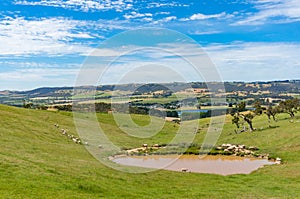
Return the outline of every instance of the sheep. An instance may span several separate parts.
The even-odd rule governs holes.
[[[232,145],[226,149],[230,150],[228,151],[231,151],[235,149],[236,149],[236,145]]]
[[[275,161],[275,164],[281,164],[281,158],[279,158],[277,157]]]
[[[67,135],[67,131],[65,129],[61,129],[61,131],[63,135]]]
[[[260,150],[255,146],[251,146],[247,148],[250,150]]]
[[[186,168],[181,168],[181,172],[187,172],[189,170]]]
[[[79,144],[81,143],[80,139],[78,138],[74,138],[76,139],[76,143]]]

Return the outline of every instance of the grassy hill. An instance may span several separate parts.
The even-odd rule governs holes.
[[[22,109],[0,105],[0,198],[125,198],[300,198],[300,117],[294,119],[294,123],[290,123],[287,115],[280,115],[279,121],[273,124],[277,128],[268,128],[267,119],[263,116],[255,118],[254,125],[258,130],[252,133],[235,134],[229,116],[218,143],[233,143],[258,146],[261,152],[267,152],[272,155],[283,159],[283,164],[267,166],[248,175],[243,174],[227,176],[209,174],[185,173],[159,170],[154,172],[141,174],[130,174],[117,171],[103,165],[92,157],[85,149],[83,145],[75,144],[72,140],[65,138],[53,124],[58,123],[63,128],[76,135],[76,131],[71,113]],[[112,116],[108,114],[99,114],[98,118],[103,127],[111,132],[108,136],[116,143],[126,147],[136,147],[143,143],[164,143],[169,142],[178,126],[168,122],[160,133],[148,139],[132,139],[117,128]],[[206,125],[210,119],[202,119],[200,123],[201,131],[197,135],[195,142],[200,142],[205,135]],[[150,119],[146,116],[135,115],[134,120],[141,125],[147,124]]]

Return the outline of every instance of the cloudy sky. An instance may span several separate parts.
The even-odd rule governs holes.
[[[110,60],[124,53],[119,46],[114,46],[111,38],[125,31],[132,31],[142,28],[165,28],[176,31],[185,35],[198,43],[214,64],[223,81],[256,81],[290,79],[300,79],[300,5],[299,0],[188,0],[163,0],[159,1],[141,0],[13,0],[2,0],[0,6],[0,89],[26,90],[46,86],[70,86],[74,85],[79,72],[88,57],[92,56],[102,59],[110,56]],[[164,73],[168,74],[164,67],[159,68],[159,65],[177,63],[178,70],[189,71],[184,63],[179,61],[178,57],[147,49],[144,54],[135,52],[121,58],[120,62],[110,69],[108,77],[124,76],[124,68],[130,68],[130,65],[143,66],[145,71],[138,69],[132,74],[149,73],[148,77],[156,76],[151,69],[158,68]],[[166,42],[157,40],[153,47],[164,46],[163,50],[180,52],[191,57],[200,54],[198,49],[191,47],[191,43],[179,43],[171,39]],[[133,44],[125,41],[125,45],[138,47],[145,45],[145,38],[137,36]],[[115,83],[107,78],[103,78],[102,83]],[[196,81],[197,77],[190,76],[186,81]],[[110,45],[102,45],[108,40]],[[158,61],[157,54],[161,55]],[[149,60],[150,56],[154,60]]]

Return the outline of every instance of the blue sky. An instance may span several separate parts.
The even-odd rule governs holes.
[[[136,0],[16,0],[7,1],[0,1],[0,90],[26,90],[46,86],[73,86],[79,71],[87,57],[98,49],[98,57],[112,57],[119,53],[115,47],[109,46],[99,49],[99,45],[119,33],[140,28],[166,28],[177,31],[186,35],[200,44],[215,65],[223,81],[256,81],[286,79],[300,79],[300,4],[298,0],[201,0],[188,1],[184,0],[164,1]],[[120,71],[130,63],[143,65],[144,57],[138,54],[134,62],[131,58],[126,65],[118,64],[119,70],[112,70],[110,76],[117,76]],[[191,50],[185,53],[191,54],[194,49],[187,46],[177,46],[168,42],[168,50],[176,49]],[[143,38],[137,37],[136,45],[144,43]],[[102,83],[113,83],[108,80]],[[191,77],[190,81],[198,80]],[[156,68],[155,64],[151,67]]]

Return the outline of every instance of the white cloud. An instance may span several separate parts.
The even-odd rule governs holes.
[[[189,33],[189,34],[194,35],[208,35],[221,33],[222,31],[213,30],[211,31],[202,31],[196,30],[198,31],[190,32]]]
[[[35,20],[26,20],[23,18],[15,18],[7,17],[0,21],[0,44],[1,42],[0,51],[0,55],[15,55],[38,54],[58,55],[63,54],[84,54],[89,53],[90,49],[89,47],[74,43],[72,44],[73,40],[80,39],[92,39],[93,37],[88,33],[81,31],[77,31],[77,26],[85,26],[84,22],[59,18],[54,18]]]
[[[131,19],[140,18],[147,17],[151,17],[154,15],[151,13],[139,13],[132,11],[134,12],[132,12],[129,14],[125,14],[124,17],[126,19]]]
[[[191,66],[187,66],[187,64],[182,62],[177,62],[177,64],[180,64],[184,70],[180,70],[180,67],[175,67],[168,63],[151,63],[137,62],[134,64],[127,64],[119,65],[116,67],[109,67],[101,77],[100,82],[103,83],[117,84],[134,83],[138,83],[161,82],[175,82],[173,81],[182,82],[187,81],[187,74],[188,78],[195,77],[195,71]]]
[[[227,18],[232,16],[228,14],[227,14],[224,12],[217,14],[207,15],[200,13],[194,14],[188,18],[183,18],[179,20],[181,21],[187,21],[200,20],[215,19],[222,19]]]
[[[74,75],[74,76],[78,73],[78,69],[65,69],[61,68],[49,69],[44,69],[42,68],[36,69],[30,68],[32,69],[23,69],[12,71],[1,73],[0,74],[0,79],[3,80],[17,80],[21,82],[25,80],[26,81],[30,81],[41,80],[46,78],[47,79],[50,77],[58,77],[70,75]]]
[[[94,57],[116,57],[120,56],[125,52],[121,50],[123,49],[104,48],[97,48],[93,50],[89,56]]]
[[[179,3],[173,1],[173,2],[162,3],[152,2],[148,4],[146,8],[153,8],[168,7],[187,7],[191,5],[187,4]]]
[[[130,0],[113,0],[115,1],[107,0],[103,1],[97,0],[69,0],[65,1],[59,0],[47,0],[33,1],[23,0],[22,0],[15,1],[15,4],[18,5],[44,6],[59,7],[63,8],[68,9],[78,10],[86,12],[98,10],[114,10],[120,12],[127,10],[132,8],[132,1]]]
[[[223,44],[215,44],[202,48],[195,44],[181,43],[162,43],[156,46],[158,48],[142,49],[138,46],[133,46],[127,47],[122,53],[121,48],[105,48],[94,51],[97,64],[85,71],[87,79],[80,83],[86,83],[95,75],[95,82],[99,77],[99,71],[108,66],[103,61],[103,65],[99,64],[102,58],[110,64],[110,68],[101,79],[104,83],[116,83],[125,75],[132,81],[140,82],[144,79],[148,81],[171,81],[176,76],[170,75],[170,71],[174,71],[187,81],[202,81],[206,78],[210,78],[215,81],[217,77],[214,66],[206,56],[205,51],[207,52],[210,58],[220,72],[222,79],[230,81],[235,80],[252,81],[263,80],[299,78],[300,70],[300,60],[298,53],[300,50],[300,44],[296,43],[246,43],[238,42],[225,45]],[[57,65],[54,69],[49,65],[41,63],[24,62],[22,67],[10,72],[0,73],[1,88],[5,89],[10,88],[19,89],[28,88],[28,85],[35,87],[45,86],[46,82],[48,86],[65,85],[73,85],[76,76],[80,65],[61,68]],[[193,63],[198,63],[200,72],[204,79],[199,79],[199,76],[187,60],[192,60]],[[123,55],[116,60],[110,57]],[[165,70],[162,66],[170,67],[170,70]],[[153,78],[155,74],[159,74],[159,78]],[[15,65],[19,63],[3,63]],[[21,84],[17,85],[17,82],[25,82]],[[140,49],[135,51],[133,49]],[[140,72],[144,70],[144,73]]]
[[[255,3],[255,7],[258,11],[259,12],[251,13],[250,16],[237,22],[233,23],[233,25],[258,25],[266,23],[288,23],[298,21],[300,21],[300,5],[299,0],[260,0],[252,2]]]
[[[171,13],[169,12],[160,12],[156,13],[156,15],[169,15]]]
[[[224,79],[229,80],[236,80],[253,81],[260,80],[283,79],[299,78],[300,70],[300,59],[299,57],[300,47],[299,43],[292,44],[288,43],[269,43],[252,42],[248,43],[234,43],[226,45],[211,45],[204,48],[212,60],[219,69]]]
[[[0,82],[1,80],[0,90],[25,90],[32,89],[45,86],[66,86],[66,85],[70,86],[74,85],[74,81],[79,70],[70,68],[58,68],[52,69],[46,68],[48,69],[37,68],[39,69],[21,69],[12,71],[0,72]]]
[[[190,20],[201,20],[213,18],[218,18],[222,17],[226,15],[225,12],[223,12],[219,14],[209,15],[205,15],[200,13],[196,14],[193,14],[190,18]]]
[[[120,51],[121,48],[100,49],[92,56],[98,56],[87,60],[80,76],[80,84],[94,84],[101,74],[101,83],[118,83],[123,76],[129,77],[125,81],[138,82],[169,82],[182,80],[189,81],[199,81],[204,79],[209,80],[220,80],[220,79],[213,64],[201,48],[196,43],[176,42],[174,43],[161,43],[153,47],[133,46],[129,48],[125,48],[123,52]],[[180,78],[174,76],[173,73],[179,74]],[[105,57],[106,53],[112,57]],[[170,68],[167,71],[165,67]]]
[[[81,21],[62,18],[50,18],[32,19],[28,20],[22,17],[18,17],[14,18],[10,17],[6,17],[0,20],[0,57],[15,55],[14,56],[40,55],[47,56],[55,56],[75,54],[84,56],[90,54],[94,50],[97,52],[98,50],[91,46],[91,44],[100,44],[99,39],[104,39],[103,35],[108,35],[113,30],[128,30],[138,28],[145,24],[136,23],[135,25],[128,20],[119,21],[109,20],[87,21]],[[131,12],[130,18],[139,18],[137,20],[152,23],[152,13],[145,13],[141,14],[136,12]],[[161,22],[166,22],[177,19],[174,15],[169,17],[163,18]],[[110,51],[95,53],[97,54],[103,54],[105,56],[110,56],[111,51]]]
[[[131,58],[126,61],[129,62],[136,60],[144,60],[146,56],[150,63],[154,61],[163,62],[166,60],[169,61],[172,59],[172,55],[176,59],[180,57],[190,58],[191,57],[200,56],[204,54],[204,52],[199,45],[195,43],[182,42],[178,42],[170,43],[159,43],[155,46],[149,47],[151,46],[142,46],[134,45],[120,46],[112,48],[98,48],[93,50],[89,56],[98,62],[102,58],[106,59],[104,60],[116,61],[115,58],[123,57],[127,57]],[[141,52],[145,57],[140,58]],[[99,59],[95,58],[99,56]]]
[[[13,58],[7,59],[9,58],[1,60],[0,61],[0,65],[5,67],[9,69],[7,70],[14,69],[48,69],[46,68],[53,69],[57,69],[62,67],[62,65],[65,69],[68,68],[79,68],[81,64],[77,63],[58,63],[57,60],[54,60],[48,57],[49,61],[45,62],[34,61],[29,58],[25,59],[19,59]],[[67,59],[65,58],[64,58],[65,60]],[[70,58],[68,59],[73,59],[71,58]]]
[[[178,19],[177,18],[176,16],[171,16],[167,17],[161,20],[165,21],[163,22],[168,22],[174,20]]]
[[[177,19],[177,17],[175,16],[169,16],[164,18],[163,18],[159,20],[154,21],[153,23],[154,25],[157,24],[166,23]]]
[[[141,21],[144,22],[152,22],[153,20],[153,18],[151,17],[144,17],[146,18],[142,18]]]

